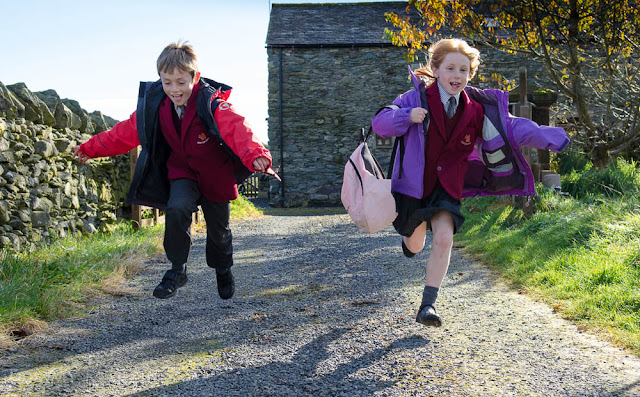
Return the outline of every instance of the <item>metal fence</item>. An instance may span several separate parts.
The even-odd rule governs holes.
[[[260,173],[255,172],[249,176],[242,184],[238,186],[238,191],[243,195],[248,198],[257,198],[259,191],[259,181]]]

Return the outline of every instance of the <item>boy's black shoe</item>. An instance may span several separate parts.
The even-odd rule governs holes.
[[[402,248],[403,252],[406,257],[410,258],[416,255],[416,254],[410,251],[406,246],[403,238],[402,243]]]
[[[233,276],[230,267],[225,269],[216,269],[217,286],[220,298],[225,299],[230,299],[234,295],[235,289],[235,284]]]
[[[169,298],[175,295],[178,289],[183,286],[187,283],[187,275],[186,268],[184,272],[180,272],[172,269],[166,272],[162,280],[159,285],[155,288],[153,292],[153,296],[160,299],[164,299]]]
[[[417,322],[426,326],[430,326],[441,327],[441,320],[438,314],[436,313],[435,308],[431,305],[425,305],[420,308],[417,314],[416,318],[416,322]]]

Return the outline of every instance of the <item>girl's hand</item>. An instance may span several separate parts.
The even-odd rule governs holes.
[[[79,145],[77,145],[72,147],[74,150],[73,157],[78,157],[78,161],[83,164],[91,158],[88,156],[83,152],[82,151]]]
[[[267,158],[263,157],[259,157],[253,162],[253,166],[256,171],[265,172],[269,167],[269,161]]]
[[[410,116],[410,120],[415,123],[422,123],[424,120],[428,112],[426,109],[420,107],[416,107],[411,110]]]

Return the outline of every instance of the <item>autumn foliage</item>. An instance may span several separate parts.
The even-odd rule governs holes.
[[[566,121],[577,126],[572,140],[598,166],[605,165],[612,155],[623,154],[638,159],[640,155],[639,145],[640,139],[640,34],[640,11],[634,1],[608,0],[409,0],[406,14],[387,13],[386,18],[394,27],[386,30],[386,37],[395,45],[408,47],[409,57],[424,49],[429,42],[445,37],[462,37],[475,43],[535,59],[541,63],[563,97],[567,99],[563,115]]]

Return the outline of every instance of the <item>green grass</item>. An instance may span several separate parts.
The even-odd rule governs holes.
[[[605,332],[613,341],[640,354],[640,201],[626,197],[580,200],[555,194],[549,190],[539,187],[539,193],[534,202],[534,214],[528,218],[509,201],[502,198],[484,198],[466,199],[462,205],[467,221],[455,239],[465,244],[467,250],[497,270],[509,281],[548,303],[562,315],[589,329]]]
[[[263,215],[263,211],[258,208],[248,199],[241,194],[237,199],[231,202],[230,215],[231,219],[235,220],[257,216]]]
[[[122,222],[109,231],[81,237],[74,236],[59,240],[35,250],[22,252],[0,251],[0,331],[0,340],[2,335],[24,336],[54,319],[85,313],[92,306],[92,299],[103,294],[120,295],[136,292],[126,290],[121,280],[141,270],[148,258],[162,254],[162,238],[165,225],[160,225],[134,230],[128,222]],[[263,214],[248,200],[242,196],[231,203],[231,219],[239,219]]]
[[[92,298],[101,292],[122,293],[113,281],[136,271],[138,266],[150,256],[156,255],[161,249],[160,240],[162,233],[161,227],[156,226],[135,231],[127,221],[115,226],[112,231],[81,237],[68,237],[31,252],[15,252],[1,251],[0,256],[0,327],[5,328],[12,326],[19,327],[30,323],[49,320],[79,313]]]

